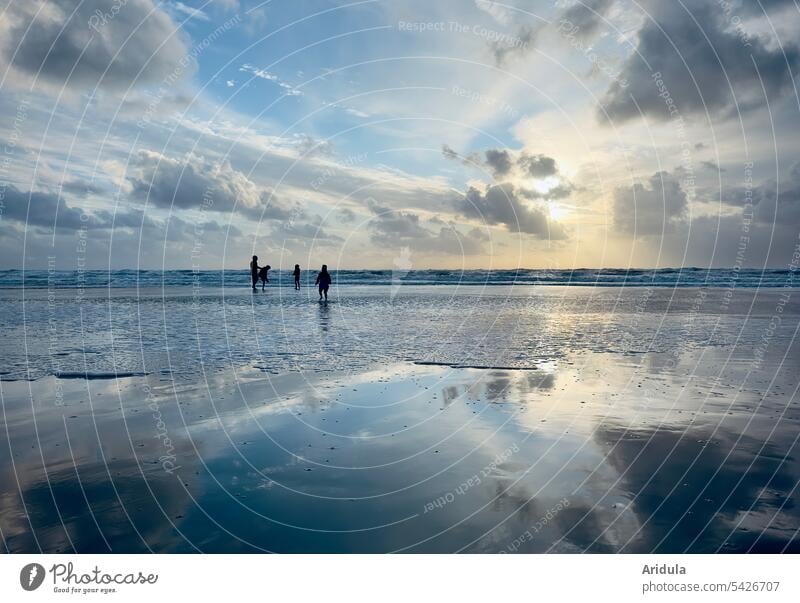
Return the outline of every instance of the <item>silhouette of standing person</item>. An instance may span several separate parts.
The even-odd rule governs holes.
[[[330,273],[328,271],[327,265],[322,265],[321,271],[319,273],[314,284],[318,284],[319,290],[320,300],[322,300],[324,295],[325,301],[327,301],[328,295],[328,290],[332,280]]]
[[[294,278],[295,290],[299,290],[300,288],[300,278],[301,272],[299,264],[296,264],[294,268],[294,273],[293,271]]]
[[[260,268],[257,276],[261,279],[262,283],[262,291],[266,290],[265,289],[265,284],[269,282],[268,276],[268,272],[271,268],[270,264]]]
[[[252,285],[252,290],[255,291],[259,276],[258,257],[259,256],[253,255],[252,260],[250,264],[251,271]]]

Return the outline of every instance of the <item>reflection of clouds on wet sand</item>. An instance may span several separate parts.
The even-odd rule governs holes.
[[[12,551],[76,552],[148,552],[153,549],[168,550],[191,550],[173,526],[178,524],[191,500],[175,477],[166,479],[152,471],[143,474],[128,460],[114,460],[105,465],[84,463],[78,467],[48,472],[47,477],[21,484],[20,498],[3,496],[3,532],[6,546]],[[27,517],[20,513],[20,509],[27,509]]]
[[[677,430],[626,430],[620,427],[604,426],[597,434],[597,438],[607,450],[607,461],[619,472],[622,488],[632,501],[631,508],[642,525],[629,541],[622,543],[624,552],[713,552],[719,550],[746,550],[757,543],[760,551],[778,551],[787,545],[797,550],[800,543],[790,544],[797,526],[798,514],[794,504],[786,504],[785,494],[797,485],[798,474],[796,461],[784,462],[783,455],[775,445],[768,445],[761,454],[762,440],[720,430],[714,439],[709,439],[709,428]],[[763,523],[754,530],[754,522],[747,517],[776,517],[774,522]]]
[[[689,377],[646,357],[588,353],[528,370],[462,368],[401,362],[353,374],[292,373],[266,379],[261,371],[214,374],[207,388],[152,375],[147,379],[181,468],[170,476],[158,461],[163,450],[141,378],[62,382],[64,406],[52,406],[55,379],[3,384],[14,465],[8,459],[9,442],[1,442],[0,519],[5,547],[12,551],[162,551],[413,552],[649,552],[796,549],[795,488],[799,471],[793,450],[798,416],[784,394],[793,377],[787,369],[767,396],[759,389],[761,374],[739,387],[744,364],[731,362],[723,382],[688,350],[680,360],[700,367]],[[30,386],[35,396],[36,430],[26,392]]]

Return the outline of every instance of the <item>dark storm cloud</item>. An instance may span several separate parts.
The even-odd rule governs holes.
[[[620,187],[615,190],[613,212],[615,228],[622,233],[636,236],[659,235],[673,230],[683,219],[688,206],[687,197],[676,177],[666,172],[657,172],[650,177],[647,184],[637,183],[630,187]]]
[[[510,183],[496,185],[489,186],[484,193],[472,187],[468,190],[458,207],[459,211],[467,217],[477,219],[489,225],[504,225],[511,232],[531,234],[544,239],[565,239],[566,234],[561,226],[549,221],[544,211],[536,207],[530,207],[521,199],[516,188]]]
[[[741,111],[762,107],[765,101],[762,85],[771,101],[792,89],[792,75],[797,74],[800,63],[800,54],[793,40],[776,40],[777,46],[730,27],[717,3],[707,0],[696,4],[653,3],[651,13],[638,33],[637,49],[624,63],[620,78],[628,84],[624,88],[617,80],[610,86],[601,102],[600,120],[624,121],[642,114],[660,120],[695,114],[730,117]]]
[[[83,0],[16,1],[0,1],[3,17],[0,21],[0,33],[3,43],[0,53],[0,66],[4,70],[10,64],[12,75],[51,85],[57,89],[66,86],[84,90],[98,85],[103,88],[124,89],[135,83],[154,83],[193,68],[192,62],[186,59],[182,68],[179,61],[187,55],[188,49],[171,18],[149,0],[129,0],[112,15],[110,2],[103,0]]]
[[[189,155],[182,159],[172,158],[143,150],[133,162],[133,175],[128,178],[131,185],[133,197],[160,207],[176,209],[193,209],[203,207],[209,211],[226,212],[236,211],[256,220],[295,220],[303,218],[306,213],[297,206],[289,207],[278,202],[276,198],[260,188],[243,173],[234,169],[226,162],[217,164],[200,157]]]

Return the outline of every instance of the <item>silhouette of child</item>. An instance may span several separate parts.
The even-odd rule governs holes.
[[[269,282],[268,276],[268,272],[271,268],[270,264],[260,268],[258,274],[258,275],[262,282],[262,291],[266,290],[265,289],[265,284]]]
[[[301,272],[299,264],[296,264],[294,268],[294,273],[293,271],[294,276],[295,290],[299,290],[300,288],[300,278]]]
[[[328,271],[327,265],[322,265],[321,271],[319,273],[316,279],[315,284],[319,284],[319,290],[320,300],[322,300],[324,294],[325,301],[327,301],[329,287],[332,281],[331,275]]]

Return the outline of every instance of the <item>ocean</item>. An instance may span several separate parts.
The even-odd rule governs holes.
[[[334,285],[365,285],[369,286],[414,285],[479,285],[483,286],[508,285],[627,286],[671,287],[723,287],[770,288],[792,286],[796,271],[785,269],[732,269],[684,267],[657,269],[581,269],[559,270],[535,269],[487,270],[331,270]],[[107,288],[192,286],[211,287],[229,287],[250,286],[250,270],[88,270],[84,271],[2,270],[0,274],[0,288]],[[276,270],[270,272],[271,286],[293,286],[292,270]],[[317,270],[303,270],[303,283],[312,285]]]

